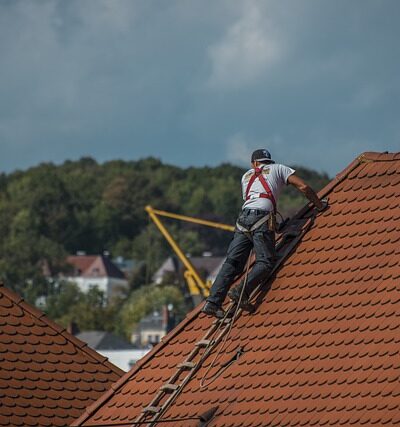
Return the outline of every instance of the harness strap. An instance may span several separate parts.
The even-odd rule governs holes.
[[[255,168],[255,172],[254,173],[251,177],[247,186],[246,193],[246,200],[250,199],[249,193],[254,182],[256,178],[258,178],[262,185],[265,191],[265,193],[259,193],[258,197],[261,198],[265,198],[269,199],[272,203],[274,208],[274,213],[277,210],[276,201],[270,187],[264,177],[262,173],[262,168]]]
[[[269,219],[269,215],[266,215],[261,218],[255,223],[253,225],[250,229],[248,229],[245,227],[244,227],[237,222],[236,225],[237,229],[240,231],[244,233],[251,233],[254,231],[263,224]]]

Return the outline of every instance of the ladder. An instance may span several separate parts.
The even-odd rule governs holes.
[[[176,399],[189,381],[190,381],[200,368],[205,359],[211,354],[213,350],[221,341],[235,319],[223,318],[225,319],[215,319],[210,327],[202,338],[196,342],[194,347],[186,359],[176,366],[176,370],[166,383],[160,387],[158,391],[148,406],[144,407],[133,425],[144,422],[151,427],[154,427],[166,411]],[[255,289],[251,296],[251,298],[258,293],[260,287],[270,279],[300,241],[304,235],[311,227],[314,221],[313,216],[305,219],[295,220],[290,221],[281,239],[276,248],[277,258],[276,262],[267,279]],[[235,303],[231,302],[227,308],[227,312],[234,310]],[[238,308],[236,319],[240,316],[243,310]]]
[[[177,369],[169,379],[166,384],[162,385],[149,405],[143,409],[141,413],[135,421],[135,424],[144,421],[151,421],[150,426],[154,426],[168,408],[178,396],[185,386],[192,378],[200,368],[202,363],[212,350],[222,339],[229,327],[231,319],[215,319],[205,335],[197,342],[192,350],[185,360],[176,366]],[[235,303],[230,303],[228,310],[232,309]]]

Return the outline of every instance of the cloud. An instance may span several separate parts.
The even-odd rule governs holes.
[[[277,64],[283,53],[283,48],[274,31],[272,23],[263,9],[259,6],[259,2],[249,0],[240,3],[241,9],[239,18],[228,27],[221,39],[209,47],[208,53],[211,64],[211,74],[208,83],[211,88],[224,89],[236,89],[256,82],[258,77],[262,75],[270,67]]]
[[[229,162],[243,166],[247,166],[250,161],[251,153],[257,149],[261,149],[266,148],[271,154],[273,159],[277,161],[281,160],[277,157],[277,153],[281,153],[281,157],[284,156],[285,149],[284,148],[286,145],[279,135],[274,135],[264,140],[255,140],[251,138],[243,133],[238,132],[229,137],[226,143],[226,157]],[[289,157],[286,161],[292,161]]]
[[[226,144],[226,157],[229,162],[240,165],[244,165],[248,163],[249,159],[249,155],[252,151],[252,147],[248,140],[247,140],[243,134],[238,133],[230,137]]]
[[[0,172],[31,166],[41,161],[56,161],[90,155],[101,161],[115,158],[134,159],[151,155],[181,166],[218,164],[227,160],[245,165],[252,149],[267,147],[278,162],[301,164],[334,174],[364,149],[400,151],[398,113],[400,105],[399,5],[398,0],[364,0],[362,9],[357,1],[341,0],[326,2],[267,0],[197,0],[158,2],[146,0],[45,0],[34,2],[15,0],[0,2]]]

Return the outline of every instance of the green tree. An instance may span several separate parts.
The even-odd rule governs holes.
[[[155,310],[161,310],[164,305],[172,304],[175,313],[178,318],[182,318],[186,311],[186,307],[184,301],[184,297],[178,288],[174,286],[169,286],[145,285],[131,293],[128,299],[124,304],[121,310],[119,324],[124,328],[120,331],[127,337],[129,337],[141,319]]]
[[[59,166],[48,163],[23,171],[0,175],[0,276],[7,284],[32,301],[39,295],[49,293],[48,284],[43,275],[44,261],[54,275],[63,270],[62,260],[67,254],[82,250],[88,253],[100,253],[105,250],[112,251],[112,255],[123,255],[141,261],[146,270],[137,275],[134,286],[149,282],[153,273],[172,251],[155,226],[149,223],[144,207],[149,204],[162,209],[233,225],[242,203],[240,181],[243,169],[234,165],[224,164],[217,167],[183,168],[163,164],[159,159],[151,158],[128,162],[119,160],[99,164],[88,156],[77,161],[67,161]],[[184,223],[171,221],[165,223],[184,251],[197,255],[206,250],[223,255],[231,237],[230,233]],[[291,215],[306,203],[306,199],[289,186],[283,193],[278,208],[286,215]],[[304,178],[317,190],[323,187],[329,179],[326,175],[298,167],[298,174]]]
[[[75,322],[78,326],[80,330],[103,330],[112,331],[115,326],[115,318],[119,309],[119,303],[107,304],[103,293],[96,287],[90,289],[87,293],[82,293],[80,291],[77,295],[74,290],[70,293],[64,293],[62,300],[57,302],[53,307],[57,307],[61,308],[61,304],[71,301],[74,304],[69,307],[68,311],[55,320],[65,327],[67,327],[71,322]],[[75,299],[78,295],[78,300]]]
[[[43,263],[46,262],[50,269],[54,274],[65,269],[65,261],[66,253],[62,246],[46,237],[38,234],[35,230],[37,225],[37,219],[26,208],[18,212],[12,221],[8,238],[3,242],[0,261],[0,273],[3,280],[17,292],[24,296],[29,301],[34,303],[36,298],[41,295],[46,294],[47,286],[47,282],[43,275]]]
[[[72,307],[78,304],[84,296],[75,283],[71,283],[64,281],[59,282],[55,282],[50,284],[50,289],[49,293],[47,297],[44,311],[50,318],[55,319],[61,319],[68,314]]]

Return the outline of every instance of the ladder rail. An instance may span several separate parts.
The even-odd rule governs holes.
[[[151,427],[155,426],[157,422],[170,406],[176,399],[182,391],[186,385],[193,377],[198,371],[201,367],[204,361],[212,351],[213,348],[220,343],[230,326],[229,322],[221,331],[217,338],[214,340],[213,345],[209,347],[207,353],[204,353],[198,362],[192,370],[188,374],[183,380],[178,390],[167,399],[163,405],[161,411],[154,416],[153,423],[149,425]]]
[[[213,322],[213,323],[201,340],[202,341],[206,340],[215,334],[218,330],[221,323],[219,318],[217,322]],[[144,408],[144,409],[156,407],[162,398],[165,393],[161,388],[161,387],[147,407]],[[201,346],[196,345],[193,349],[189,354],[183,363],[187,363],[190,362],[197,356],[201,349]],[[175,383],[181,375],[183,369],[177,364],[178,368],[168,380],[167,384],[171,384]],[[143,411],[135,421],[138,422],[143,421],[147,414]],[[205,349],[204,353],[207,351],[208,345]],[[181,388],[182,384],[178,387]],[[150,412],[149,410],[145,412]]]
[[[222,339],[230,325],[228,321],[215,340],[212,340],[212,346],[203,347],[201,346],[195,346],[187,358],[183,363],[189,362],[200,352],[201,348],[205,348],[204,352],[198,362],[194,364],[193,368],[189,370],[188,374],[184,378],[178,387],[163,404],[162,406],[158,408],[157,405],[165,393],[161,386],[155,397],[152,400],[144,409],[135,421],[135,423],[143,421],[147,417],[147,413],[153,413],[154,415],[153,419],[147,421],[152,422],[149,426],[153,426],[169,407],[172,402],[177,398],[187,383],[188,383],[201,367],[203,362],[211,352],[215,345],[218,345]],[[207,331],[202,340],[207,339],[211,335],[215,334],[223,323],[220,318],[218,322],[213,322],[212,326]],[[178,367],[178,369],[170,378],[167,384],[171,384],[179,378],[182,372],[182,369]],[[157,412],[153,409],[159,409]],[[235,304],[231,304],[232,307]]]

